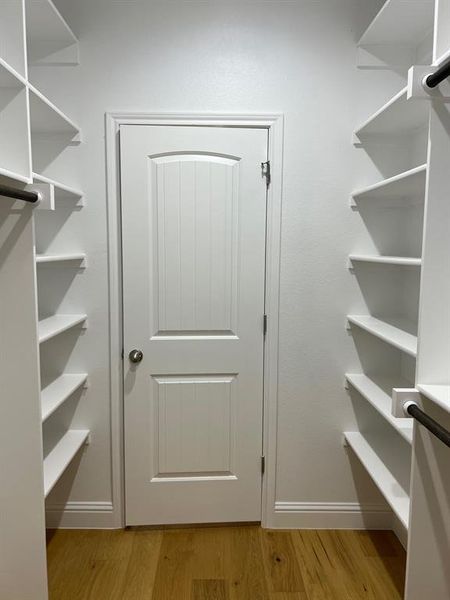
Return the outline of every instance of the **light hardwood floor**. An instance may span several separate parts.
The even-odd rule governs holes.
[[[362,600],[402,600],[405,564],[405,552],[392,532],[334,531],[282,531],[264,530],[256,525],[186,529],[105,531],[58,530],[49,534],[48,553],[50,600]]]

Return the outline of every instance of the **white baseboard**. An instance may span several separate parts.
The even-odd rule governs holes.
[[[88,529],[111,529],[116,528],[116,523],[113,506],[112,502],[68,502],[64,504],[56,504],[46,507],[46,528]]]
[[[267,525],[271,528],[302,529],[392,529],[392,512],[383,505],[361,505],[357,503],[314,503],[292,502],[276,502],[274,511]]]

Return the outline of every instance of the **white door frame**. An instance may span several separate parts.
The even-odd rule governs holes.
[[[110,112],[106,115],[106,143],[109,282],[110,361],[111,432],[113,527],[122,528],[125,524],[124,476],[123,363],[122,359],[123,339],[121,226],[120,195],[119,126],[124,125],[164,125],[254,128],[266,128],[269,134],[268,158],[271,164],[271,184],[268,190],[268,202],[266,244],[266,312],[268,319],[264,358],[264,404],[263,449],[265,460],[265,472],[262,484],[262,526],[269,527],[273,525],[275,509],[277,435],[278,346],[280,255],[282,191],[283,131],[284,117],[280,114],[256,115],[142,113]]]

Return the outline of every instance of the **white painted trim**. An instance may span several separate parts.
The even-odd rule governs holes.
[[[212,114],[207,115],[166,113],[159,114],[111,112],[106,114],[107,187],[110,312],[111,432],[113,520],[115,527],[123,527],[125,523],[124,515],[123,436],[123,367],[121,358],[122,344],[121,259],[119,157],[118,131],[121,124],[237,127],[246,128],[266,128],[269,133],[268,157],[271,162],[272,183],[268,191],[266,283],[266,313],[268,317],[268,328],[265,343],[264,398],[264,444],[263,451],[266,458],[266,471],[263,479],[262,500],[262,525],[270,528],[275,514],[276,456],[278,367],[279,295],[281,225],[283,141],[284,117],[280,114],[256,115]]]
[[[293,502],[275,502],[274,518],[271,523],[271,528],[304,529],[393,529],[392,512],[385,505],[375,504],[362,505],[358,503],[315,503]]]
[[[114,517],[112,502],[69,502],[65,503],[51,505],[46,507],[46,524],[47,528],[85,529],[110,529],[117,528]]]

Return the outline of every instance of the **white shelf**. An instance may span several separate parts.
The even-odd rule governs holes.
[[[78,64],[78,40],[51,0],[26,0],[27,40],[28,60],[29,64]]]
[[[433,27],[434,9],[434,0],[387,0],[360,39],[357,45],[372,45],[385,44],[417,46],[429,34]]]
[[[395,477],[374,450],[363,435],[357,432],[345,432],[344,435],[348,443],[386,500],[405,528],[408,529],[410,500],[407,492],[402,487]]]
[[[84,195],[82,191],[78,189],[72,187],[60,182],[58,182],[41,174],[33,173],[33,183],[44,183],[53,186],[55,193],[56,198],[67,198],[77,200],[81,199]]]
[[[346,374],[346,379],[378,412],[407,442],[412,445],[413,425],[412,419],[408,418],[397,418],[393,416],[391,411],[392,403],[392,388],[397,387],[409,387],[412,385],[408,382],[402,382],[397,378],[382,377],[377,377],[376,381],[364,374]]]
[[[450,413],[450,385],[424,385],[418,384],[417,388],[422,394],[434,402],[439,406]]]
[[[397,348],[402,351],[414,357],[417,355],[417,336],[411,333],[415,328],[412,322],[402,319],[392,319],[388,322],[379,319],[372,316],[364,315],[349,315],[347,320],[351,323],[365,330],[373,335]]]
[[[41,406],[42,422],[44,422],[77,390],[87,382],[87,373],[82,374],[64,374],[60,376],[51,383],[41,390]]]
[[[361,255],[353,254],[349,256],[349,257],[352,262],[362,262],[382,264],[403,266],[407,266],[420,267],[423,261],[419,258],[405,257],[390,256],[372,255]]]
[[[89,430],[68,430],[46,457],[44,460],[44,485],[45,497],[49,494],[68,466],[86,441],[89,435]]]
[[[87,315],[72,314],[70,315],[55,315],[39,321],[38,326],[38,335],[39,343],[42,343],[56,336],[73,327],[85,322],[87,318]]]
[[[420,197],[424,200],[427,168],[428,165],[424,164],[417,167],[356,191],[352,195],[354,200],[375,199],[390,199],[415,198]]]
[[[76,261],[82,263],[80,266],[84,267],[85,266],[84,262],[87,256],[83,253],[75,253],[71,254],[46,254],[36,254],[36,264],[43,264],[63,262],[74,262]]]
[[[20,88],[25,86],[26,82],[25,78],[21,75],[12,67],[4,60],[0,58],[0,88]]]
[[[357,139],[362,140],[368,136],[395,136],[408,134],[425,127],[428,121],[429,109],[427,103],[422,101],[413,99],[407,100],[407,88],[405,87],[392,98],[383,106],[371,116],[356,130],[354,135]]]
[[[66,115],[33,86],[29,83],[30,97],[31,133],[35,136],[64,135],[70,137],[71,139],[79,137],[80,131],[79,127]]]

